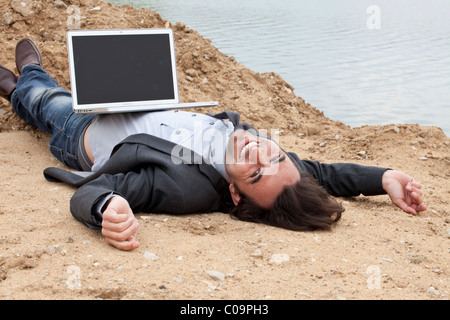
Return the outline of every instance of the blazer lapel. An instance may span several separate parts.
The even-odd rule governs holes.
[[[186,164],[197,164],[202,172],[208,176],[213,184],[222,188],[227,185],[226,180],[210,165],[205,162],[202,156],[187,148],[177,148],[177,145],[169,141],[147,134],[136,134],[128,137],[114,147],[109,159],[99,171],[89,173],[64,170],[59,168],[46,168],[44,171],[45,178],[49,181],[62,181],[78,187],[98,177],[104,173],[108,173],[113,174],[123,172],[128,172],[137,166],[142,164],[146,160],[131,156],[137,153],[138,145],[144,145],[151,149],[153,149],[169,156],[168,161],[175,161]],[[225,111],[217,114],[207,114],[212,117],[223,120],[227,119],[232,122],[235,128],[239,126],[240,116],[237,112]]]

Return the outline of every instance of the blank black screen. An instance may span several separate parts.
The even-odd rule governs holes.
[[[89,104],[174,99],[174,90],[169,35],[127,35],[73,36],[73,51],[75,74],[76,78],[77,98],[79,104]]]

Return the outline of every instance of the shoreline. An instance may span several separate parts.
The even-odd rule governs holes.
[[[0,159],[2,174],[0,187],[0,299],[146,299],[150,300],[193,299],[253,299],[321,300],[336,299],[418,299],[435,300],[448,299],[450,290],[448,248],[450,237],[450,213],[448,207],[450,191],[450,140],[440,128],[409,124],[371,125],[353,128],[324,116],[322,112],[295,95],[293,88],[276,73],[257,73],[240,64],[211,45],[210,41],[180,22],[173,25],[151,10],[134,8],[128,5],[119,7],[99,0],[9,0],[1,5],[0,27],[2,40],[0,64],[14,70],[14,48],[19,38],[28,37],[35,41],[43,56],[43,67],[65,88],[70,89],[65,34],[68,20],[75,11],[68,12],[70,5],[80,8],[80,29],[172,27],[174,31],[181,102],[219,100],[219,107],[194,110],[201,112],[239,111],[242,119],[260,129],[280,129],[279,142],[284,149],[295,152],[303,158],[325,162],[349,162],[395,168],[411,175],[423,184],[425,202],[429,209],[415,217],[406,214],[392,205],[387,196],[343,198],[339,200],[346,209],[339,223],[330,232],[296,232],[234,220],[222,213],[198,214],[179,216],[160,214],[138,214],[140,248],[131,252],[122,252],[106,244],[98,231],[88,229],[71,217],[69,204],[74,188],[45,181],[41,171],[50,166],[62,166],[48,151],[49,135],[41,132],[15,116],[4,99],[0,100]]]

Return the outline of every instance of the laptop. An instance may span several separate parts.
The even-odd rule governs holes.
[[[184,108],[209,107],[218,105],[217,101],[186,103],[179,103],[178,86],[173,33],[172,29],[156,29],[120,30],[72,30],[67,32],[71,87],[74,112],[86,114],[91,113],[111,113],[149,111]]]

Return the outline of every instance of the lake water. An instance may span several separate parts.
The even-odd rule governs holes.
[[[367,124],[410,123],[439,126],[450,137],[450,0],[347,0],[343,1],[327,0],[154,0],[108,0],[115,4],[130,4],[138,8],[149,8],[155,10],[164,18],[174,23],[181,21],[207,38],[224,53],[235,57],[237,61],[257,72],[276,72],[295,88],[295,93],[322,111],[331,119],[341,121],[353,127]]]

